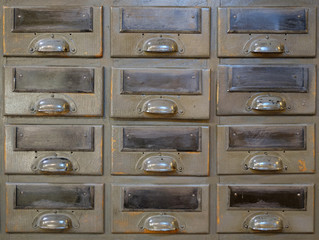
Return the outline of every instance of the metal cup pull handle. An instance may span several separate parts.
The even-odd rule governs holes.
[[[267,214],[260,214],[262,215],[257,215],[250,219],[248,226],[251,229],[255,231],[282,231],[283,229],[283,221],[281,217],[275,215]]]
[[[178,51],[178,47],[177,43],[173,39],[165,38],[152,38],[145,42],[143,46],[143,51],[146,52],[165,53],[169,53],[176,52]]]
[[[282,111],[286,109],[286,103],[281,97],[273,96],[262,96],[264,95],[256,97],[254,100],[253,100],[251,105],[251,109],[261,111]]]
[[[144,229],[154,232],[161,232],[176,231],[179,229],[179,225],[177,220],[174,216],[166,215],[154,215],[156,216],[152,216],[146,219],[144,223]]]
[[[283,168],[283,163],[281,158],[276,156],[264,155],[257,155],[250,159],[250,160],[248,164],[248,168],[252,170],[259,171],[281,171]]]
[[[153,114],[176,114],[178,107],[177,109],[177,105],[174,101],[167,99],[153,99],[146,102],[143,107],[143,112]]]
[[[38,219],[37,226],[42,229],[51,230],[63,230],[68,229],[72,227],[72,220],[68,216],[61,214],[46,214],[44,215]]]
[[[35,51],[43,53],[58,52],[68,52],[70,51],[70,47],[68,43],[64,39],[54,38],[43,38],[45,39],[41,39],[35,43],[34,51]]]
[[[41,160],[38,165],[38,170],[42,172],[53,173],[68,173],[73,171],[73,167],[72,162],[68,159],[63,157],[59,157],[54,156],[50,157],[46,157]]]
[[[177,167],[177,166],[176,162],[174,158],[169,156],[151,156],[144,160],[143,164],[142,165],[142,169],[146,172],[158,172],[162,173],[167,172],[172,172],[176,171]]]
[[[69,103],[65,100],[60,98],[46,98],[48,99],[43,99],[38,102],[35,107],[35,111],[40,112],[38,113],[53,114],[60,114],[67,113],[70,111],[70,107]]]
[[[280,54],[284,52],[284,47],[278,40],[272,39],[260,39],[255,41],[250,45],[250,52],[255,53],[276,54]]]

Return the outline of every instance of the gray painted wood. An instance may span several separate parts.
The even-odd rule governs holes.
[[[94,93],[94,69],[87,68],[57,67],[17,67],[13,70],[14,72],[14,92],[34,92],[38,93],[42,92],[63,93]]]
[[[234,33],[239,32],[244,32],[248,33],[255,32],[276,32],[299,33],[306,33],[307,29],[307,13],[306,9],[294,8],[231,8],[229,16],[230,22],[229,31]]]
[[[135,127],[134,128],[126,127],[123,130],[123,150],[126,151],[130,150],[131,151],[189,151],[196,152],[200,151],[200,147],[201,135],[199,127],[195,127],[175,128],[170,126],[168,127],[155,127],[151,128]]]
[[[19,32],[23,33],[34,32],[88,32],[93,32],[93,9],[90,7],[61,7],[41,8],[14,8],[14,19],[13,32]]]
[[[200,209],[201,189],[194,187],[186,187],[177,189],[173,187],[138,187],[124,187],[124,201],[123,206],[124,210],[137,211],[157,211],[161,210],[178,211],[192,211]]]
[[[308,92],[308,83],[309,79],[308,72],[308,68],[304,67],[290,66],[265,66],[251,65],[247,66],[243,65],[236,65],[227,67],[229,77],[229,92],[244,92],[253,91],[262,92],[266,91],[277,92]]]
[[[16,200],[15,209],[94,209],[94,186],[74,185],[57,185],[53,186],[47,185],[16,185]]]
[[[134,32],[139,33],[147,32],[160,33],[175,32],[198,33],[201,31],[201,10],[198,8],[174,8],[162,7],[158,8],[136,7],[132,8],[126,7],[121,9],[121,15],[122,19],[121,32]]]
[[[182,69],[178,70],[160,69],[152,69],[148,70],[140,69],[136,70],[125,69],[123,72],[123,87],[122,94],[177,94],[181,95],[183,94],[188,95],[201,94],[201,70],[194,70]]]
[[[22,126],[16,127],[16,142],[15,151],[64,151],[62,150],[71,151],[94,151],[94,128],[90,126],[51,126],[32,125],[28,126]]]
[[[245,126],[241,127],[229,127],[229,150],[302,150],[306,149],[306,127],[296,126],[291,127],[279,126]]]
[[[230,191],[229,194],[229,208],[254,209],[269,209],[292,210],[306,210],[306,205],[307,189],[304,187],[296,187],[292,186],[288,187],[268,187],[258,186],[254,187],[250,186],[229,186]]]

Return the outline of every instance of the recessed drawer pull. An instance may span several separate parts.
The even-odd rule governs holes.
[[[34,51],[45,53],[48,52],[69,52],[70,50],[69,44],[63,39],[45,38],[46,39],[42,39],[36,42],[35,47],[33,50]],[[30,51],[32,51],[31,48]]]
[[[253,217],[249,222],[249,223],[248,227],[251,229],[255,231],[282,231],[283,229],[283,221],[281,217],[269,214],[261,214],[263,215],[258,215]]]
[[[60,173],[63,172],[68,173],[73,171],[73,167],[72,162],[68,159],[63,157],[59,157],[53,156],[51,157],[47,157],[41,160],[39,163],[38,167],[39,171],[44,172],[56,173]]]
[[[276,156],[260,155],[256,155],[249,161],[248,168],[252,170],[261,171],[281,171],[283,168],[283,163],[281,158]]]
[[[255,41],[250,45],[250,52],[255,53],[276,54],[280,54],[284,52],[284,47],[278,40],[272,39],[260,39]]]
[[[174,216],[166,215],[155,215],[157,216],[152,216],[146,219],[144,225],[144,229],[148,230],[149,231],[159,232],[176,231],[179,229],[178,221],[177,220]]]
[[[35,110],[40,113],[52,114],[61,113],[67,113],[70,111],[70,107],[69,103],[65,100],[60,98],[46,98],[48,99],[43,99],[38,102]]]
[[[39,219],[37,224],[39,228],[43,229],[52,230],[63,230],[68,229],[72,227],[72,220],[67,216],[60,214],[47,214],[39,218]]]
[[[147,113],[156,114],[175,114],[177,111],[177,106],[175,102],[171,100],[167,99],[153,99],[146,102],[143,107],[143,112]]]
[[[166,53],[177,52],[178,50],[178,46],[176,42],[172,39],[162,38],[152,38],[145,42],[143,47],[143,51],[146,52]]]
[[[146,172],[173,172],[177,170],[176,162],[172,157],[168,156],[152,156],[144,160],[143,165],[143,170]]]
[[[286,106],[286,102],[280,97],[274,96],[267,96],[263,95],[255,98],[252,102],[251,107],[253,110],[264,111],[281,111],[285,110]]]

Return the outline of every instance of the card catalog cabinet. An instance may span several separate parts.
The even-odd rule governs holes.
[[[39,0],[8,0],[0,2],[2,25],[0,100],[0,163],[0,240],[103,240],[289,240],[294,239],[319,240],[318,173],[318,116],[317,77],[318,73],[317,40],[318,0],[263,0],[259,1],[235,0],[61,0],[49,1]]]

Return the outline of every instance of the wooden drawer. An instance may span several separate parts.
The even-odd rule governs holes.
[[[244,6],[228,7],[222,7],[218,9],[218,23],[219,27],[218,32],[218,56],[221,57],[315,57],[316,53],[316,7],[311,7],[293,6],[294,3],[287,5],[287,1],[279,7],[253,7],[254,3],[250,4],[249,7]]]
[[[177,58],[186,57],[209,57],[210,53],[210,8],[206,7],[144,7],[112,7],[111,10],[111,57],[173,57]]]
[[[103,184],[58,184],[36,183],[6,183],[6,189],[7,213],[6,232],[15,233],[27,232],[52,233],[104,233],[104,188]]]
[[[5,174],[65,174],[102,175],[103,143],[103,127],[91,125],[5,125]]]
[[[112,73],[112,92],[111,117],[128,118],[163,118],[186,119],[209,119],[210,107],[209,101],[210,99],[210,70],[191,69],[187,69],[133,68],[117,69],[113,68]]]
[[[8,65],[5,69],[5,115],[38,116],[81,116],[90,117],[103,115],[103,75],[102,68],[84,67],[45,67],[17,66],[13,67]]]
[[[209,171],[209,128],[205,126],[112,126],[112,174],[117,175],[204,175],[208,175]]]
[[[218,194],[218,212],[217,219],[219,219],[217,226],[217,232],[222,233],[269,233],[273,232],[282,233],[312,233],[314,230],[314,186],[311,184],[218,184],[217,188]]]
[[[218,138],[217,145],[217,159],[218,163],[217,168],[219,174],[257,174],[266,173],[271,174],[294,173],[313,173],[315,170],[315,138],[314,125],[308,124],[265,124],[263,125],[219,125],[217,128],[217,134]]]
[[[84,6],[26,6],[6,7],[5,5],[3,14],[4,24],[4,31],[3,54],[6,56],[19,56],[42,57],[46,56],[63,57],[102,57],[102,7]]]
[[[118,185],[114,184],[112,187],[113,198],[112,196],[112,207],[113,211],[112,220],[112,233],[164,233],[168,234],[185,233],[209,233],[209,185]]]
[[[218,68],[218,84],[217,115],[294,115],[315,114],[316,106],[316,69],[314,65],[220,65]]]

